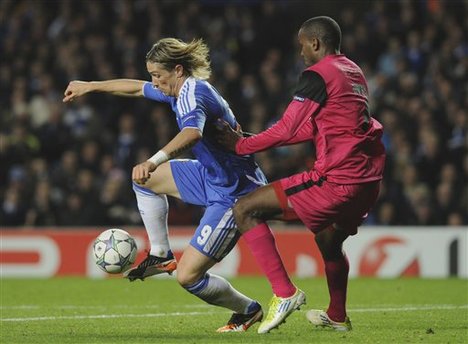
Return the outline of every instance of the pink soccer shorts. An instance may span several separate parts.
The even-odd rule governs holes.
[[[321,177],[313,173],[308,171],[278,180],[272,183],[283,212],[283,219],[288,220],[300,219],[311,232],[317,233],[333,224],[346,231],[350,235],[357,234],[357,228],[365,218],[377,199],[380,188],[380,180],[358,184],[339,184],[328,182],[325,177]]]

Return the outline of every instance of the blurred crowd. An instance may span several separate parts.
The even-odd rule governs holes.
[[[153,43],[164,37],[176,37],[185,40],[202,37],[210,47],[213,76],[210,80],[230,104],[244,130],[255,133],[264,130],[279,118],[290,100],[294,86],[304,66],[300,56],[296,33],[303,20],[319,15],[330,15],[340,23],[343,33],[342,52],[361,66],[369,82],[372,114],[385,126],[384,141],[388,155],[382,191],[378,202],[365,223],[375,225],[466,225],[468,221],[468,137],[468,39],[467,2],[427,0],[415,1],[214,1],[139,0],[79,1],[1,0],[0,5],[0,226],[101,226],[140,225],[141,221],[131,186],[130,175],[133,165],[146,159],[167,143],[178,131],[174,116],[169,107],[145,99],[123,98],[101,94],[88,95],[67,104],[62,103],[63,92],[70,80],[103,80],[117,78],[150,79],[145,69],[145,55]],[[271,181],[311,167],[314,162],[314,147],[307,143],[256,154],[257,161]],[[196,225],[203,210],[172,199],[169,221],[172,225]]]

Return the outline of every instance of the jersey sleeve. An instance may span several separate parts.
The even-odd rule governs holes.
[[[318,104],[322,106],[325,102],[327,98],[326,84],[322,77],[316,72],[311,70],[305,70],[302,74],[296,86],[294,93],[294,99],[298,101],[303,102],[309,100]]]
[[[196,90],[195,86],[191,87],[188,87],[188,91],[183,93],[179,98],[177,105],[177,109],[179,114],[180,120],[180,129],[189,128],[198,128],[202,133],[204,128],[207,117],[204,104],[204,98],[200,90]]]
[[[311,121],[311,117],[320,110],[321,106],[325,103],[327,96],[326,85],[322,77],[317,73],[313,71],[305,71],[301,76],[295,90],[293,99],[287,108],[281,119],[268,129],[256,135],[249,137],[240,139],[236,145],[236,153],[241,155],[250,154],[271,148],[286,145],[312,140],[314,131]]]
[[[150,82],[145,82],[142,89],[143,95],[146,98],[154,100],[160,102],[168,103],[170,102],[172,97],[166,95],[158,89],[153,86]]]
[[[198,128],[202,133],[203,131],[206,120],[206,115],[203,110],[202,111],[199,107],[194,109],[188,113],[181,116],[181,130],[185,128]]]

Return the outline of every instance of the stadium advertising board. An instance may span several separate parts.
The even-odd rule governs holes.
[[[416,276],[432,278],[442,278],[450,276],[468,277],[467,266],[468,228],[432,227],[428,228],[378,227],[363,227],[357,236],[349,238],[344,244],[350,263],[350,276],[372,276],[386,278],[405,276]],[[109,276],[95,265],[92,250],[93,242],[100,232],[76,228],[42,230],[34,229],[1,229],[0,264],[2,278],[44,278],[56,276],[75,275],[102,278]],[[323,264],[312,234],[299,228],[288,228],[275,230],[278,246],[288,271],[299,277],[324,276]],[[261,275],[260,271],[242,239],[227,257],[213,268],[212,272],[229,277],[243,275]],[[179,257],[191,238],[192,231],[185,228],[173,228],[171,230],[171,244],[177,258]],[[137,228],[125,228],[136,240],[138,247],[137,263],[143,258],[148,248],[145,231]]]

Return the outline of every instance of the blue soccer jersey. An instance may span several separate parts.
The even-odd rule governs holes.
[[[251,155],[239,156],[228,152],[218,145],[214,137],[216,122],[221,119],[229,123],[232,128],[236,128],[237,122],[228,104],[211,84],[206,81],[197,79],[193,77],[188,77],[182,86],[178,97],[167,96],[149,82],[145,83],[143,87],[143,93],[144,97],[160,102],[169,103],[174,111],[180,131],[186,128],[198,128],[203,134],[202,138],[192,149],[194,156],[207,171],[205,183],[222,195],[235,198],[252,190],[266,183],[266,179]]]
[[[207,207],[190,242],[193,247],[203,254],[217,261],[222,260],[231,250],[239,239],[240,234],[236,227],[232,211],[232,207],[238,197],[246,194],[262,185],[266,184],[266,179],[251,155],[239,156],[229,152],[219,146],[214,138],[216,122],[221,119],[229,123],[232,128],[236,128],[237,122],[229,106],[212,85],[205,81],[189,77],[182,86],[178,98],[167,96],[148,82],[143,85],[143,95],[147,98],[160,102],[169,103],[174,111],[180,131],[186,128],[198,128],[202,133],[202,139],[191,149],[197,160],[174,160],[170,162],[172,174],[182,200],[187,203]],[[148,196],[154,192],[134,183],[135,191]]]

